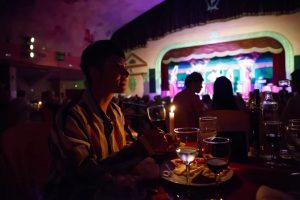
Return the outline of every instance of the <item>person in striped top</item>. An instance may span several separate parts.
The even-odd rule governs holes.
[[[87,88],[83,93],[80,99],[72,102],[60,109],[56,117],[54,127],[50,139],[50,150],[53,156],[55,169],[51,175],[50,179],[45,191],[46,199],[106,199],[134,199],[143,197],[137,189],[137,184],[142,180],[154,179],[159,177],[159,168],[155,160],[150,157],[158,146],[162,147],[167,144],[165,138],[155,130],[151,130],[134,141],[127,145],[127,133],[124,128],[125,120],[121,110],[118,106],[111,101],[115,93],[122,93],[126,90],[129,74],[125,65],[125,57],[123,52],[111,40],[102,40],[89,45],[83,52],[81,58],[81,69],[85,76]]]

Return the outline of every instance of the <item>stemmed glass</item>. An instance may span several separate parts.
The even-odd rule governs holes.
[[[279,121],[268,121],[264,122],[264,129],[266,140],[266,141],[270,143],[271,147],[271,156],[270,160],[266,162],[266,165],[268,165],[272,167],[275,167],[277,164],[277,159],[279,151],[279,144],[281,140],[282,132],[282,123]]]
[[[210,137],[208,138],[203,139],[202,150],[203,156],[208,167],[215,175],[216,187],[214,196],[215,197],[211,199],[221,199],[218,190],[219,185],[220,181],[220,173],[225,169],[228,167],[230,154],[230,141],[228,138],[218,137]]]
[[[149,106],[147,109],[147,111],[148,117],[153,125],[163,132],[167,131],[166,130],[166,110],[164,106],[162,105],[156,105],[152,106]]]
[[[290,151],[293,158],[295,160],[298,162],[300,162],[300,119],[291,119],[288,124],[286,128],[286,140],[289,151]]]
[[[176,128],[175,127],[174,132],[181,143],[182,143],[186,146],[192,146],[196,147],[197,145],[197,136],[199,132],[199,128],[189,127],[186,127],[182,128]]]
[[[205,117],[200,117],[199,119],[199,123],[200,131],[198,135],[197,141],[199,149],[202,145],[202,140],[209,137],[215,137],[217,134],[217,117],[213,116],[207,116]]]
[[[176,152],[178,156],[183,162],[183,163],[186,167],[186,179],[187,185],[190,185],[190,179],[189,175],[190,169],[190,165],[195,159],[198,155],[199,151],[199,149],[194,147],[184,146],[186,147],[178,147],[176,150]]]

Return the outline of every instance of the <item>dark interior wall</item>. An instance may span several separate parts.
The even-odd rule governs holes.
[[[0,97],[1,101],[5,101],[9,99],[10,97],[10,82],[9,77],[10,79],[9,70],[9,64],[4,63],[0,63]]]
[[[296,55],[294,58],[294,68],[296,69],[300,69],[300,55]]]

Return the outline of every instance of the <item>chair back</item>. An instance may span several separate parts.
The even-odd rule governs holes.
[[[231,110],[212,110],[205,112],[205,116],[217,116],[217,126],[218,136],[223,137],[228,137],[231,141],[231,159],[235,161],[243,161],[247,159],[249,138],[250,130],[250,115],[247,111]]]
[[[0,141],[0,151],[2,166],[2,173],[1,175],[5,182],[5,199],[42,199],[42,189],[48,178],[52,164],[52,161],[48,146],[48,139],[51,129],[51,124],[47,122],[26,122],[10,128],[1,134]]]

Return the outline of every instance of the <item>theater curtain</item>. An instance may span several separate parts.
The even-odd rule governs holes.
[[[169,89],[168,74],[168,66],[167,64],[163,64],[162,62],[161,73],[161,90],[164,91],[168,91]]]
[[[112,35],[112,39],[125,49],[132,49],[145,46],[148,40],[154,40],[162,37],[169,33],[175,32],[190,27],[199,26],[218,21],[221,21],[233,19],[245,16],[249,16],[270,15],[274,14],[278,15],[283,14],[287,14],[299,11],[300,7],[300,0],[217,0],[213,1],[209,0],[166,0],[119,29]],[[217,4],[214,9],[209,9],[208,5],[213,3]]]
[[[277,85],[278,80],[286,79],[285,78],[285,73],[286,75],[285,68],[285,55],[283,50],[281,53],[277,54],[273,54],[273,78],[272,80],[273,84]]]

